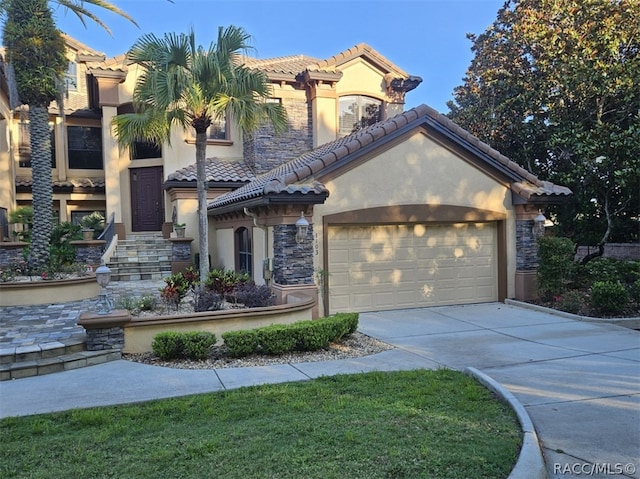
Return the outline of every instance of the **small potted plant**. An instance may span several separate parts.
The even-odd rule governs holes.
[[[93,240],[95,231],[104,229],[104,216],[97,211],[83,217],[80,222],[81,229],[84,240]]]
[[[174,230],[176,234],[176,237],[180,238],[184,238],[185,236],[186,224],[182,223],[174,223]]]

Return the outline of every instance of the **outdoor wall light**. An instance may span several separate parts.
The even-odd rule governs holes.
[[[306,238],[308,233],[309,223],[305,218],[303,212],[301,212],[301,216],[295,223],[297,229],[296,234],[296,238],[295,236],[296,243],[300,244],[304,242]]]
[[[543,215],[541,210],[539,210],[538,215],[534,218],[533,235],[536,237],[540,237],[544,235],[544,231],[546,219],[547,218]]]
[[[106,288],[111,279],[111,271],[102,260],[101,265],[96,270],[96,277],[97,283],[102,287],[101,292],[98,296],[98,299],[96,305],[96,312],[99,314],[109,314],[113,308],[113,304],[109,296]]]

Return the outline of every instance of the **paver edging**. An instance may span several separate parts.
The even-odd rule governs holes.
[[[509,475],[507,479],[548,479],[546,466],[543,458],[537,434],[534,426],[526,410],[513,394],[504,387],[489,376],[475,368],[467,367],[463,372],[474,377],[482,384],[500,397],[500,399],[509,405],[516,414],[523,432],[523,438],[521,450],[516,464]]]

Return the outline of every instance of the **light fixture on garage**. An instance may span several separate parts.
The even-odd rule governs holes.
[[[297,229],[295,239],[296,243],[300,244],[304,242],[306,238],[308,233],[309,223],[305,218],[303,212],[301,212],[301,216],[295,223]]]
[[[534,218],[533,235],[536,237],[540,237],[544,235],[544,231],[546,219],[547,218],[543,215],[541,210],[539,210],[538,215]]]

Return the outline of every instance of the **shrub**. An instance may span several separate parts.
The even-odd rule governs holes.
[[[189,283],[181,272],[177,272],[164,279],[166,286],[160,290],[160,295],[168,309],[174,308],[177,310],[178,306],[186,294],[190,286]]]
[[[573,275],[576,265],[574,258],[575,245],[568,238],[556,237],[542,237],[538,239],[539,257],[539,263],[537,272],[538,292],[542,298],[548,300],[555,296],[560,296],[564,291],[566,287]]]
[[[134,311],[138,306],[138,302],[136,298],[130,295],[123,295],[118,298],[115,302],[116,309],[126,309],[130,311]]]
[[[224,303],[223,298],[221,295],[210,290],[202,288],[199,288],[194,291],[194,308],[195,312],[210,311],[216,311],[221,309]]]
[[[253,281],[248,281],[239,284],[234,290],[234,295],[238,303],[244,304],[244,306],[248,308],[259,307],[265,307],[273,305],[275,301],[274,296],[270,288],[266,285],[257,286]]]
[[[256,352],[259,346],[257,330],[248,330],[230,331],[223,333],[222,337],[231,355],[238,357],[244,357]]]
[[[177,359],[181,357],[183,350],[183,343],[178,332],[166,331],[168,332],[161,332],[154,336],[152,343],[152,350],[158,357],[164,360],[168,360]]]
[[[217,340],[215,334],[207,332],[197,331],[187,332],[182,334],[183,346],[183,354],[185,358],[196,360],[202,360],[208,357],[212,346],[214,346]]]
[[[75,249],[70,243],[72,240],[81,239],[80,227],[70,222],[63,222],[53,227],[50,238],[50,250],[51,262],[61,265],[73,263],[75,259]]]
[[[611,258],[597,258],[590,261],[584,265],[587,277],[591,284],[595,281],[620,282],[628,284],[632,284],[635,280],[640,279],[640,261],[628,261]]]
[[[570,290],[572,291],[567,291],[557,300],[556,305],[557,309],[574,314],[578,314],[581,310],[585,303],[585,298],[582,292],[574,290]]]
[[[224,333],[222,337],[231,354],[237,357],[246,356],[253,353],[278,354],[296,350],[313,351],[327,347],[331,341],[335,341],[357,330],[359,314],[355,313],[344,313],[333,316],[311,321],[301,321],[287,325],[277,325],[249,330],[232,331]]]
[[[184,358],[196,360],[201,360],[206,358],[209,354],[211,348],[217,341],[215,334],[207,332],[196,331],[180,333],[178,332],[168,331],[157,334],[154,338],[152,344],[152,350],[158,357],[164,360],[168,360]]]
[[[599,313],[606,315],[618,315],[624,311],[628,302],[628,294],[626,288],[620,282],[602,281],[593,282],[590,292],[590,301],[593,308]]]
[[[143,296],[137,303],[138,308],[143,311],[153,311],[158,305],[159,300],[156,296],[149,294]]]
[[[204,285],[209,289],[223,296],[231,294],[238,285],[249,280],[250,276],[246,273],[237,273],[231,270],[228,270],[224,269],[213,269],[208,274]]]
[[[638,279],[631,285],[629,289],[629,293],[630,299],[639,305],[640,305],[640,279]]]
[[[260,328],[259,335],[259,342],[263,353],[270,355],[277,355],[294,350],[297,343],[297,338],[295,332],[294,334],[295,329],[286,325],[271,325],[271,326]]]

